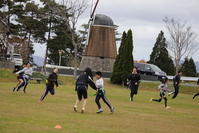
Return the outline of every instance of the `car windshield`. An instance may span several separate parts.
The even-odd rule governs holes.
[[[150,65],[150,66],[152,69],[152,70],[160,72],[161,71],[162,71],[160,68],[154,65]]]
[[[21,56],[19,55],[13,55],[14,58],[20,58],[21,60]]]

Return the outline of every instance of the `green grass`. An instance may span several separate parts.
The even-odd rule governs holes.
[[[74,90],[74,82],[71,77],[66,77],[60,76],[59,79],[67,85],[60,85],[55,91],[57,92],[52,97],[49,93],[42,103],[38,102],[45,89],[45,84],[36,84],[35,81],[31,81],[27,88],[27,93],[17,92],[11,92],[16,83],[16,79],[11,80],[5,80],[4,82],[0,82],[0,95],[1,93],[0,101],[0,132],[4,133],[76,133],[152,133],[166,132],[173,133],[199,133],[199,117],[198,113],[199,107],[199,97],[196,97],[193,101],[192,96],[193,92],[198,92],[198,87],[181,86],[179,95],[174,101],[168,96],[168,104],[172,108],[165,110],[163,101],[160,103],[155,102],[149,103],[149,98],[159,98],[159,92],[157,89],[158,83],[140,83],[139,92],[135,97],[133,102],[129,102],[129,90],[117,85],[113,85],[107,80],[105,80],[105,88],[107,93],[107,97],[111,103],[115,108],[114,114],[110,114],[109,108],[101,101],[104,112],[100,114],[96,114],[97,106],[94,101],[95,97],[94,98],[95,91],[89,88],[89,98],[85,114],[81,114],[80,112],[74,112],[73,109],[74,104],[77,98],[76,92]],[[63,129],[55,129],[55,125],[60,125]],[[78,108],[80,110],[82,105],[82,101]]]

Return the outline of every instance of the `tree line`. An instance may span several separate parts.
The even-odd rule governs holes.
[[[115,84],[126,84],[127,77],[132,71],[133,66],[134,68],[133,50],[133,46],[132,31],[131,29],[126,33],[125,31],[123,32],[121,41],[117,57],[113,67],[113,72],[111,76],[110,81]],[[168,45],[163,31],[160,31],[157,38],[151,53],[150,56],[150,60],[146,62],[142,60],[141,61],[141,62],[146,63],[148,63],[156,65],[163,71],[167,73],[167,75],[174,75],[176,74],[176,65],[174,65],[175,61],[173,61],[171,56],[168,51]],[[184,61],[182,64],[178,65],[179,67],[177,69],[182,71],[184,77],[185,76],[191,77],[195,77],[197,76],[197,72],[195,64],[193,59],[186,56]]]
[[[76,31],[75,27],[71,28],[67,26],[68,21],[65,19],[72,19],[74,16],[74,14],[71,14],[71,7],[66,7],[66,4],[56,3],[56,1],[50,0],[40,0],[40,5],[32,0],[4,0],[6,1],[1,1],[0,6],[1,10],[0,11],[1,20],[6,23],[12,32],[12,37],[9,38],[9,53],[18,53],[22,55],[24,62],[28,62],[33,63],[32,55],[34,54],[34,43],[38,43],[42,45],[46,45],[46,55],[47,63],[54,64],[58,64],[59,58],[58,50],[63,50],[62,56],[63,60],[62,59],[61,65],[68,66],[74,66],[74,60],[75,52],[74,54],[75,47],[72,41],[78,42],[81,38],[81,32]],[[77,51],[77,61],[81,61],[81,55],[83,50],[84,44],[78,44]],[[62,13],[58,13],[59,10]],[[73,36],[73,40],[71,39]]]
[[[23,56],[24,62],[33,62],[32,54],[34,54],[33,43],[46,44],[46,55],[44,63],[58,64],[59,58],[58,50],[63,50],[61,66],[73,66],[77,69],[77,65],[81,60],[81,55],[84,48],[84,42],[86,38],[82,37],[83,31],[76,31],[76,24],[80,15],[83,13],[88,6],[86,0],[72,0],[62,1],[62,3],[58,3],[53,0],[40,0],[41,4],[40,5],[31,0],[5,0],[0,2],[0,14],[1,20],[7,24],[13,34],[9,39],[9,52],[19,53]],[[195,76],[196,72],[194,68],[193,59],[189,57],[199,49],[198,44],[193,42],[197,35],[192,31],[191,26],[186,27],[186,22],[181,22],[180,20],[170,19],[166,16],[163,20],[165,23],[171,37],[170,41],[167,41],[164,36],[164,32],[160,31],[155,43],[148,62],[158,66],[169,75],[174,75],[180,68],[186,75]],[[133,44],[132,31],[130,30],[123,33],[119,50],[116,59],[111,80],[114,82],[114,79],[118,83],[125,82],[127,74],[131,72],[133,65],[133,57],[132,53],[133,49]],[[185,57],[185,62],[182,64],[179,63],[182,57]],[[116,35],[120,33],[117,32],[117,26],[115,26],[116,30]],[[119,76],[120,80],[114,78]],[[76,77],[75,70],[74,72],[74,77]],[[116,40],[120,40],[120,38],[116,38]],[[194,72],[190,72],[191,69]],[[173,59],[175,63],[174,66]]]

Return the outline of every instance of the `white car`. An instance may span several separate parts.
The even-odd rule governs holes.
[[[14,60],[15,66],[22,66],[23,64],[23,60],[20,54],[13,54],[13,58]]]

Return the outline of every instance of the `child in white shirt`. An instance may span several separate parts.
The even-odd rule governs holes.
[[[103,112],[103,108],[102,110],[101,106],[100,102],[99,101],[101,97],[103,100],[108,106],[110,108],[111,114],[114,112],[114,107],[112,106],[111,105],[107,99],[106,96],[105,91],[103,87],[104,86],[103,79],[101,77],[102,73],[99,71],[98,70],[95,74],[96,80],[97,78],[96,82],[97,92],[96,96],[95,101],[97,105],[99,110],[96,112],[98,114]]]

